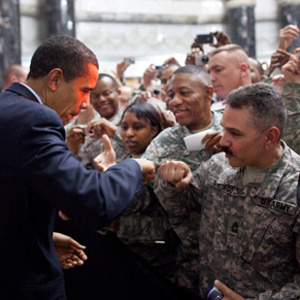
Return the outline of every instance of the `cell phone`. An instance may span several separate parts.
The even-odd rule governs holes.
[[[211,34],[199,34],[196,36],[196,40],[197,44],[204,44],[209,43],[209,44],[213,43],[213,37],[215,37]]]
[[[84,130],[84,134],[87,135],[93,135],[93,128],[90,128],[89,132],[87,127],[89,126],[85,125],[81,125],[81,126]]]
[[[124,60],[124,62],[126,65],[135,64],[135,57],[125,57]]]

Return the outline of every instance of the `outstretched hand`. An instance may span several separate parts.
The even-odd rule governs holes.
[[[94,163],[98,171],[102,172],[107,170],[110,167],[116,164],[116,155],[114,150],[112,146],[108,136],[105,133],[102,137],[103,143],[104,141],[105,151],[101,153],[96,157],[94,159]]]
[[[244,300],[244,297],[243,297],[235,292],[219,280],[215,280],[214,283],[214,284],[224,296],[223,296],[222,300]]]
[[[285,50],[292,44],[293,40],[299,36],[300,31],[297,25],[292,25],[290,24],[279,30],[279,41],[278,48]]]
[[[116,67],[116,71],[117,75],[119,78],[123,77],[125,72],[130,65],[125,62],[126,58],[128,58],[126,55],[123,60],[117,63]]]
[[[183,162],[179,161],[169,161],[161,165],[160,170],[160,175],[163,180],[170,183],[174,184],[176,188],[182,188],[188,186],[191,181],[192,181],[193,177],[189,167]]]
[[[62,267],[65,269],[71,268],[78,265],[78,266],[83,265],[87,258],[86,254],[85,254],[84,250],[86,247],[80,244],[69,236],[59,233],[54,232],[53,235],[53,241],[57,256]]]

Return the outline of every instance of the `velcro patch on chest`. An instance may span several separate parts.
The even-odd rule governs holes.
[[[295,205],[288,203],[283,202],[279,200],[273,199],[264,198],[260,199],[260,204],[262,206],[281,211],[285,212],[291,215],[295,215],[297,210],[297,209],[296,205]]]

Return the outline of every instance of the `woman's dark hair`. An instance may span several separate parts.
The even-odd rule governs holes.
[[[143,119],[148,120],[152,127],[157,127],[158,129],[157,136],[162,130],[162,122],[160,114],[156,108],[151,104],[144,102],[136,102],[132,104],[128,106],[127,106],[123,113],[120,123],[121,123],[124,117],[124,116],[127,112],[134,113],[138,119]]]

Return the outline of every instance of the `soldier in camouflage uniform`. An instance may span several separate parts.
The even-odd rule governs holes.
[[[114,136],[124,110],[124,108],[119,105],[118,94],[117,90],[118,86],[114,78],[107,74],[99,74],[98,81],[95,88],[91,93],[91,103],[100,115],[101,119],[93,121],[89,124],[90,128],[92,126],[95,134],[100,133],[101,130],[107,133],[112,124],[115,128],[109,136],[112,137]],[[102,139],[87,135],[83,144],[78,151],[78,157],[87,169],[93,169],[93,160],[99,153],[104,151],[104,147]],[[120,161],[126,158],[128,154],[119,142],[119,140],[115,141],[112,141],[113,146],[117,154]]]
[[[121,216],[112,223],[108,229],[114,232],[120,240],[134,252],[150,264],[157,274],[159,274],[165,278],[170,279],[176,271],[176,265],[174,262],[174,248],[176,249],[177,236],[173,232],[168,220],[166,213],[162,208],[154,194],[152,187],[146,185],[134,198],[132,202]],[[120,122],[119,131],[110,141],[116,153],[116,162],[122,161],[126,157],[140,157],[149,143],[162,129],[162,120],[159,113],[155,107],[151,104],[142,102],[143,103],[134,103],[126,108]],[[96,153],[99,151],[99,143],[93,143],[94,150],[89,152]],[[90,157],[86,166],[94,167],[93,157]],[[107,233],[107,227],[99,232],[103,234]],[[113,127],[109,130],[113,131]]]
[[[155,197],[153,190],[150,186],[145,186],[135,197],[132,202],[119,219],[119,226],[114,226],[116,234],[132,251],[146,260],[156,272],[165,278],[170,279],[175,272],[176,265],[174,262],[174,253],[173,249],[176,248],[176,236],[173,232],[165,212]],[[150,141],[162,130],[160,114],[155,107],[148,103],[135,103],[126,108],[120,124],[120,134],[129,154],[134,157],[140,157],[144,152]]]
[[[229,95],[222,122],[224,130],[220,145],[225,152],[215,155],[199,167],[192,182],[193,176],[187,165],[181,162],[169,162],[161,166],[160,174],[164,181],[160,177],[156,193],[165,205],[175,205],[178,209],[170,218],[183,220],[182,224],[178,224],[178,231],[188,240],[194,228],[190,225],[190,212],[201,207],[201,217],[198,222],[200,226],[199,240],[200,250],[199,262],[200,270],[200,295],[204,296],[207,287],[213,282],[226,299],[300,299],[300,209],[297,205],[296,193],[300,167],[300,157],[280,139],[286,118],[284,103],[279,93],[269,85],[259,83],[240,88]]]
[[[282,95],[284,99],[286,104],[287,112],[288,119],[283,138],[286,143],[296,152],[300,155],[300,91],[300,72],[299,74],[300,66],[300,57],[293,54],[288,63],[287,63],[282,67],[282,71],[284,75],[285,79],[285,83],[283,85]]]
[[[210,110],[213,90],[211,86],[211,80],[208,73],[204,69],[191,65],[179,68],[175,71],[170,81],[168,89],[169,103],[169,108],[176,116],[178,124],[172,127],[166,129],[153,140],[148,147],[143,157],[153,161],[159,165],[167,160],[181,160],[188,164],[193,171],[203,162],[211,157],[211,153],[205,150],[197,151],[189,151],[186,147],[184,141],[184,137],[196,132],[208,129],[221,130],[220,123],[221,115]],[[177,245],[174,249],[176,260],[177,272],[173,274],[172,280],[176,285],[186,287],[198,291],[199,274],[198,253],[198,238],[197,234],[198,230],[197,220],[199,219],[200,209],[192,211],[190,217],[194,219],[192,223],[194,226],[194,235],[187,238],[177,233],[177,223],[183,222],[180,218],[176,220],[169,218],[170,214],[172,217],[174,207],[163,205],[173,230],[177,236]],[[212,152],[216,151],[215,147],[218,141],[218,134],[213,134],[214,138],[211,139],[208,144]]]

